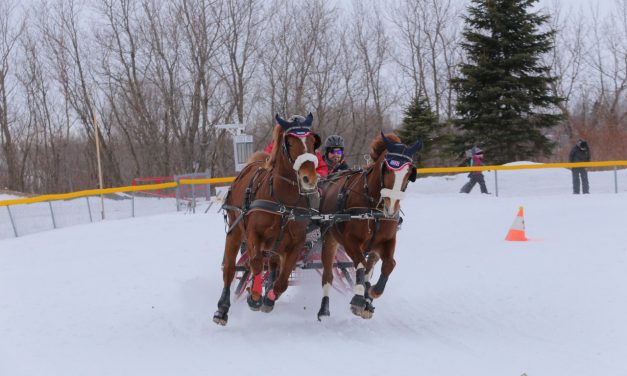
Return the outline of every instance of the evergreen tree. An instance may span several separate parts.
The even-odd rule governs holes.
[[[461,65],[460,76],[452,81],[458,93],[457,113],[459,117],[453,124],[460,131],[453,144],[455,151],[459,153],[477,143],[486,153],[486,158],[492,163],[502,163],[528,159],[534,156],[550,154],[554,144],[543,132],[553,127],[561,120],[561,115],[555,114],[555,107],[562,99],[551,94],[548,85],[556,79],[549,74],[550,67],[541,65],[540,56],[550,51],[555,30],[540,31],[546,26],[549,16],[528,11],[538,0],[472,0],[465,20],[462,47],[466,53],[468,63]]]
[[[414,161],[418,167],[424,167],[424,161],[433,157],[436,150],[434,147],[438,142],[440,126],[438,120],[423,96],[415,96],[404,112],[404,116],[401,128],[398,132],[401,141],[407,145],[412,145],[419,138],[423,144],[421,151],[414,156]]]

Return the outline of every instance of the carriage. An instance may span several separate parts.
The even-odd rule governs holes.
[[[410,146],[401,143],[399,138],[392,134],[378,136],[372,142],[370,155],[373,161],[365,169],[343,172],[323,182],[320,194],[316,169],[318,160],[314,153],[315,136],[311,131],[312,113],[305,118],[286,121],[277,114],[273,136],[274,148],[271,154],[261,152],[255,153],[233,183],[223,206],[227,232],[223,262],[223,288],[212,320],[218,325],[227,325],[232,283],[237,277],[236,297],[247,293],[247,305],[254,311],[272,312],[276,302],[289,286],[297,282],[294,276],[299,270],[316,269],[321,275],[323,297],[317,319],[329,316],[329,291],[333,288],[354,291],[350,304],[352,313],[363,318],[371,318],[374,311],[371,300],[380,296],[395,265],[394,255],[397,229],[400,222],[400,203],[408,183],[416,180],[416,170],[412,162],[413,155],[421,146],[420,140]],[[313,222],[322,228],[322,244],[305,246],[307,230]],[[381,272],[375,285],[369,284],[374,265],[378,260],[382,261]]]

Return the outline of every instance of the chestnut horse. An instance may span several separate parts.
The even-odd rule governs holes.
[[[274,129],[273,136],[274,147],[271,154],[260,152],[254,154],[232,184],[224,204],[225,220],[228,226],[223,261],[223,288],[213,320],[217,324],[226,325],[230,306],[230,287],[235,275],[236,258],[241,244],[245,244],[249,257],[249,268],[252,276],[247,301],[251,309],[256,310],[271,311],[275,301],[288,288],[288,280],[304,244],[306,228],[310,220],[308,200],[307,196],[316,193],[318,176],[316,172],[318,160],[314,152],[315,137],[311,130],[313,116],[310,112],[307,118],[297,117],[292,121],[287,121],[276,115],[277,124]],[[279,272],[273,284],[266,289],[266,294],[262,297],[262,288],[261,273],[264,267],[264,252],[270,255]]]
[[[412,157],[422,146],[420,139],[410,147],[400,143],[400,139],[394,134],[381,134],[372,141],[370,155],[373,161],[364,170],[346,171],[326,186],[320,210],[322,214],[349,214],[353,219],[343,222],[333,222],[324,234],[322,253],[323,272],[322,277],[323,296],[318,318],[330,316],[329,305],[329,293],[333,280],[332,269],[337,246],[341,244],[353,262],[356,269],[355,294],[351,301],[351,310],[355,315],[371,319],[374,309],[371,304],[372,298],[377,298],[383,293],[386,283],[396,264],[394,257],[397,230],[400,218],[400,204],[409,181],[414,182],[416,178],[416,169],[412,162]],[[371,287],[370,282],[374,265],[379,258],[382,260],[381,273],[377,283]]]

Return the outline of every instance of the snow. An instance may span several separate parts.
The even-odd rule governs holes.
[[[350,296],[331,291],[331,317],[322,323],[315,320],[322,293],[318,274],[312,270],[304,274],[301,285],[291,286],[270,314],[250,311],[243,300],[233,301],[227,327],[216,326],[211,319],[222,288],[221,264],[224,235],[223,217],[214,211],[189,214],[181,212],[77,225],[0,241],[0,375],[208,375],[228,373],[294,375],[347,374],[390,375],[627,375],[627,324],[627,302],[622,294],[627,285],[627,233],[624,229],[624,214],[627,210],[627,174],[619,170],[618,194],[614,194],[613,172],[590,172],[592,195],[572,195],[568,170],[499,171],[499,197],[478,194],[478,187],[469,195],[457,194],[467,175],[422,178],[412,185],[402,205],[406,215],[396,248],[397,265],[370,321],[355,317],[349,311]],[[523,205],[528,242],[507,242],[503,240],[519,208]],[[486,173],[489,190],[494,191],[493,174]]]

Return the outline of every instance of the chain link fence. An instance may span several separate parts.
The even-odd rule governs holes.
[[[128,187],[112,188],[20,199],[0,200],[0,239],[11,238],[49,230],[113,219],[121,219],[182,211],[188,213],[206,213],[211,209],[218,210],[227,191],[224,185],[232,182],[235,178],[207,178],[207,174],[186,174],[177,176],[170,183],[146,185],[139,184]],[[569,167],[593,167],[606,170],[591,172],[590,181],[592,194],[627,193],[627,170],[616,166],[627,166],[627,161],[610,161],[564,164],[466,167],[458,168],[430,168],[418,169],[419,176],[427,179],[420,179],[412,191],[418,194],[428,194],[457,193],[462,184],[467,180],[466,175],[458,173],[480,170],[493,172],[486,174],[486,182],[493,187],[493,194],[508,197],[524,194],[555,194],[566,195],[572,192]],[[450,174],[439,181],[448,181],[450,185],[430,184],[428,174]],[[547,173],[543,175],[542,184],[538,184],[539,169],[553,168],[547,181]]]

